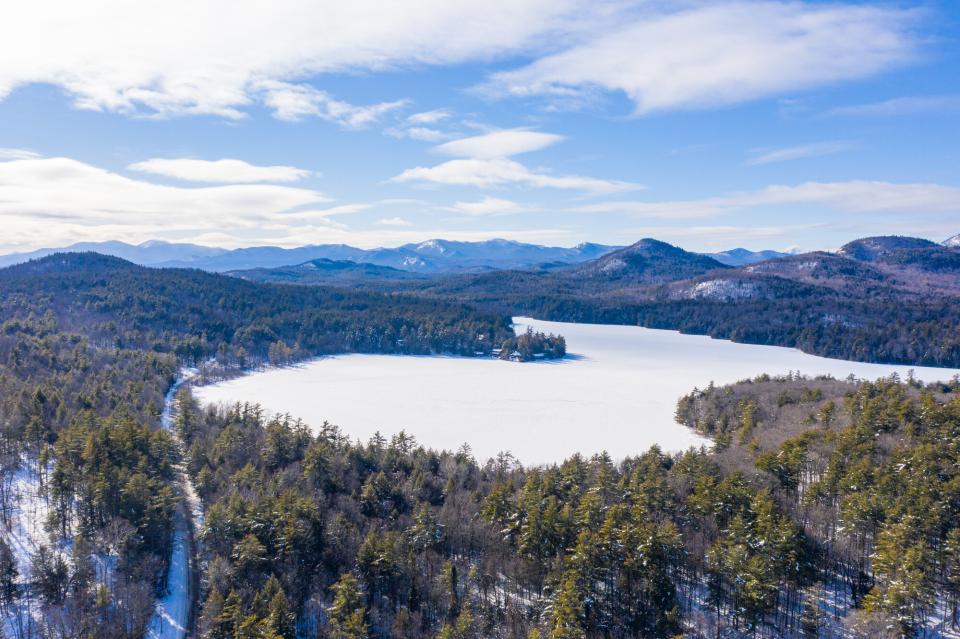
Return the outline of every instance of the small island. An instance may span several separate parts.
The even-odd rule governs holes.
[[[526,362],[544,359],[560,359],[566,355],[566,346],[565,339],[562,335],[547,334],[540,332],[535,332],[529,326],[524,333],[512,338],[504,340],[500,348],[492,351],[493,356],[503,360]]]

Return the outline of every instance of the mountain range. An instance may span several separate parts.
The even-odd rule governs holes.
[[[266,246],[228,249],[155,241],[134,245],[121,242],[80,243],[61,248],[52,248],[0,256],[0,268],[61,252],[94,252],[121,258],[142,266],[192,268],[215,272],[281,267],[306,263],[315,260],[348,261],[388,267],[414,272],[429,273],[560,266],[594,259],[619,247],[584,242],[572,248],[542,246],[501,239],[473,242],[435,239],[391,248],[363,249],[341,244],[315,245],[292,248]]]
[[[860,298],[879,294],[899,296],[933,293],[960,294],[960,250],[918,238],[884,236],[858,239],[833,252],[817,251],[799,254],[776,253],[774,258],[763,260],[748,259],[740,250],[725,253],[739,255],[741,264],[727,264],[713,255],[694,253],[649,237],[626,247],[612,249],[595,258],[564,264],[555,263],[524,268],[420,272],[349,260],[318,259],[291,266],[231,271],[227,274],[254,281],[282,283],[348,285],[366,288],[388,288],[398,286],[460,294],[470,291],[490,297],[506,292],[527,290],[556,295],[575,294],[579,297],[618,296],[632,300],[666,297],[677,299],[733,298],[806,295],[813,286],[824,292]]]
[[[589,261],[622,247],[583,242],[573,248],[544,246],[500,239],[472,242],[433,239],[392,248],[363,249],[343,244],[314,245],[292,248],[266,246],[226,249],[186,243],[173,243],[155,240],[135,245],[117,241],[76,243],[71,246],[0,255],[0,268],[61,252],[94,252],[121,258],[142,266],[161,267],[196,268],[212,272],[222,272],[295,266],[317,260],[344,261],[370,264],[419,273],[464,272],[503,269],[552,268]],[[757,251],[738,248],[708,255],[724,265],[740,266],[785,256],[789,254],[770,250]]]

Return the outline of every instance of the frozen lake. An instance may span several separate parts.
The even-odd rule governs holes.
[[[403,429],[427,447],[453,450],[468,442],[479,461],[509,449],[524,464],[560,461],[576,452],[588,455],[605,450],[616,458],[639,453],[656,444],[671,452],[704,443],[698,435],[674,422],[673,415],[679,397],[712,381],[721,385],[763,373],[780,374],[795,370],[807,375],[829,374],[842,379],[850,374],[870,380],[897,372],[904,377],[911,367],[859,363],[812,356],[790,348],[749,345],[640,327],[560,323],[515,317],[518,332],[530,325],[536,330],[564,334],[570,359],[550,362],[517,363],[488,359],[350,354],[319,359],[295,367],[268,370],[195,390],[196,396],[205,403],[247,401],[260,404],[270,412],[286,412],[316,426],[326,420],[340,426],[346,434],[365,441],[377,431],[388,437]],[[922,381],[950,380],[960,370],[912,367]]]

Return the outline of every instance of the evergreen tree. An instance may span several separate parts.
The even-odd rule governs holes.
[[[366,618],[366,610],[357,579],[353,574],[348,572],[343,574],[337,583],[333,585],[334,599],[327,611],[331,631],[330,635],[334,639],[365,639],[369,633]]]

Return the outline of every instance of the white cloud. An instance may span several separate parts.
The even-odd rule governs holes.
[[[563,140],[563,136],[523,129],[500,130],[447,142],[434,148],[437,153],[457,157],[486,159],[501,158],[533,151],[540,150]]]
[[[645,201],[612,202],[578,207],[575,211],[598,213],[618,212],[656,218],[685,218],[708,217],[756,207],[809,204],[843,212],[861,213],[866,212],[915,214],[930,213],[960,212],[960,188],[933,184],[903,184],[875,181],[849,181],[845,182],[808,182],[794,186],[773,185],[757,191],[693,200],[653,202]]]
[[[441,142],[455,136],[452,134],[428,127],[418,126],[412,126],[410,127],[392,127],[385,129],[384,133],[392,137],[400,139],[406,138],[428,142]]]
[[[851,149],[853,145],[850,141],[837,140],[790,147],[763,152],[757,155],[745,164],[750,165],[762,165],[812,157],[820,157],[839,153]]]
[[[917,21],[917,12],[850,4],[816,4],[796,2],[738,2],[681,4],[682,10],[657,14],[644,13],[577,46],[541,58],[522,68],[496,74],[478,90],[493,96],[552,96],[564,101],[581,99],[595,91],[621,91],[634,103],[637,114],[676,109],[716,107],[866,77],[913,59],[917,51],[910,30]]]
[[[560,96],[576,100],[596,89],[625,92],[636,104],[638,112],[726,104],[863,77],[910,60],[916,49],[911,29],[917,13],[855,2],[822,4],[770,0],[666,3],[641,0],[424,0],[416,5],[385,0],[354,0],[346,4],[307,0],[209,0],[49,2],[9,2],[0,25],[0,99],[24,84],[48,83],[61,88],[80,109],[159,115],[210,114],[236,119],[260,103],[267,103],[281,117],[292,119],[314,115],[357,127],[394,103],[354,107],[302,82],[325,74],[364,72],[502,59],[518,55],[535,60],[529,66],[495,75],[487,87],[496,94]]]
[[[278,119],[289,121],[297,121],[309,116],[316,117],[338,124],[347,128],[363,128],[377,122],[386,114],[404,107],[409,101],[400,100],[361,106],[357,106],[334,98],[325,92],[304,84],[295,84],[284,82],[272,81],[261,83],[264,95],[264,103],[271,108]]]
[[[257,166],[238,159],[222,159],[213,161],[183,158],[169,159],[154,158],[132,164],[127,167],[131,170],[196,182],[220,183],[292,182],[313,175],[311,171],[290,166]]]
[[[449,209],[455,212],[472,216],[491,216],[513,214],[529,210],[529,208],[509,200],[487,196],[481,200],[473,202],[455,202]]]
[[[878,102],[840,107],[830,110],[829,115],[852,116],[893,116],[917,114],[923,114],[960,111],[960,96],[905,96]]]
[[[39,157],[39,154],[29,150],[13,148],[0,148],[0,160],[17,159],[26,159]]]
[[[4,242],[39,245],[62,245],[84,239],[122,239],[136,241],[170,236],[191,237],[214,232],[270,232],[281,229],[290,234],[333,215],[352,212],[343,206],[322,210],[315,207],[329,202],[329,198],[312,189],[266,184],[237,184],[195,187],[168,186],[131,178],[69,158],[32,158],[0,162],[0,215],[4,222]]]
[[[437,109],[428,111],[415,113],[407,117],[407,122],[412,125],[432,125],[448,119],[452,116],[452,112],[447,109]]]
[[[377,70],[424,65],[443,65],[536,49],[550,35],[568,31],[581,4],[574,0],[495,0],[459,2],[428,0],[412,7],[407,3],[384,0],[355,0],[345,3],[304,0],[170,0],[166,2],[130,2],[126,0],[93,0],[89,2],[9,2],[0,25],[0,98],[23,84],[48,83],[61,87],[79,108],[128,113],[142,112],[169,115],[203,113],[235,118],[261,99],[270,100],[280,116],[295,117],[338,110],[320,96],[296,89],[296,83],[319,74]]]
[[[418,167],[406,170],[391,180],[395,182],[426,182],[435,184],[468,186],[487,188],[515,185],[583,190],[598,193],[608,193],[640,189],[641,185],[625,182],[599,179],[574,175],[556,175],[548,173],[532,171],[518,162],[505,158],[491,159],[454,159],[432,167]]]
[[[390,218],[384,218],[377,221],[377,225],[400,227],[408,227],[413,225],[412,222],[401,217],[392,217]]]

